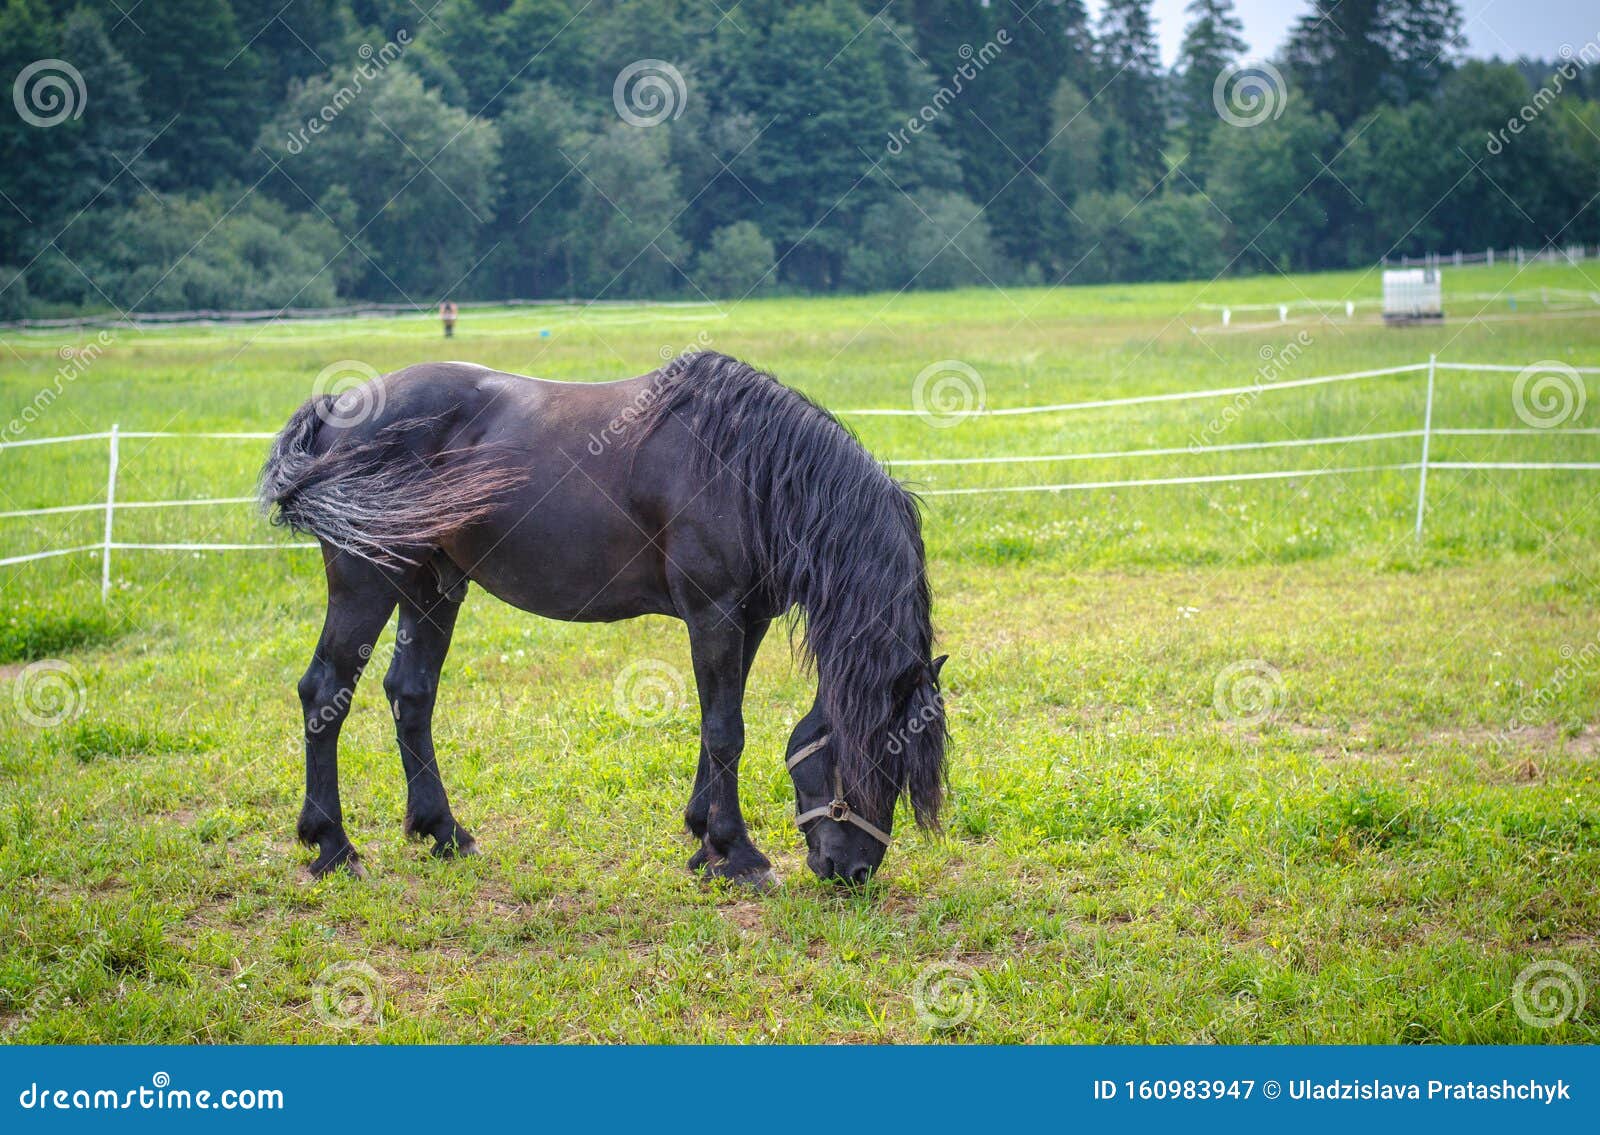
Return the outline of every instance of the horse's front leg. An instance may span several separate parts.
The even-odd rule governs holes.
[[[751,842],[741,810],[738,791],[738,767],[744,741],[742,702],[747,666],[745,652],[746,630],[741,621],[713,608],[689,619],[691,650],[701,710],[701,735],[705,777],[704,796],[706,804],[701,854],[696,857],[706,876],[725,878],[761,890],[775,884],[770,862]]]
[[[702,740],[699,750],[696,775],[691,797],[685,811],[685,822],[689,832],[702,843],[689,862],[690,871],[698,871],[704,867],[708,857],[705,843],[710,805],[710,762],[706,746]],[[771,623],[769,619],[754,620],[744,628],[740,696],[742,701],[757,652]]]

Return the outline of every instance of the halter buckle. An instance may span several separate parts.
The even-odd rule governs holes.
[[[829,819],[838,822],[842,822],[848,819],[852,813],[847,801],[837,797],[829,803],[827,814]]]

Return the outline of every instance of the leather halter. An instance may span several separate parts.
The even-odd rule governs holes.
[[[853,811],[844,797],[840,772],[836,760],[834,771],[834,798],[827,804],[809,810],[794,817],[797,827],[802,827],[811,820],[823,818],[854,825],[887,847],[892,842],[889,835]],[[786,759],[786,767],[791,771],[805,759],[823,748],[830,741],[830,735],[825,734],[817,740],[799,749]]]

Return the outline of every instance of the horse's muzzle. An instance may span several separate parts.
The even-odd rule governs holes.
[[[828,855],[813,851],[807,857],[807,865],[819,879],[845,886],[858,886],[865,885],[876,871],[878,865],[862,859],[854,861],[837,862]]]

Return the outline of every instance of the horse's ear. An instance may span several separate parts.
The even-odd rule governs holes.
[[[914,662],[896,678],[893,684],[893,692],[898,702],[906,702],[920,686],[936,686],[942,665],[948,659],[948,655],[942,655],[928,663]]]
[[[920,662],[914,662],[898,675],[892,683],[892,691],[897,707],[904,705],[926,677],[927,669],[926,665]]]

